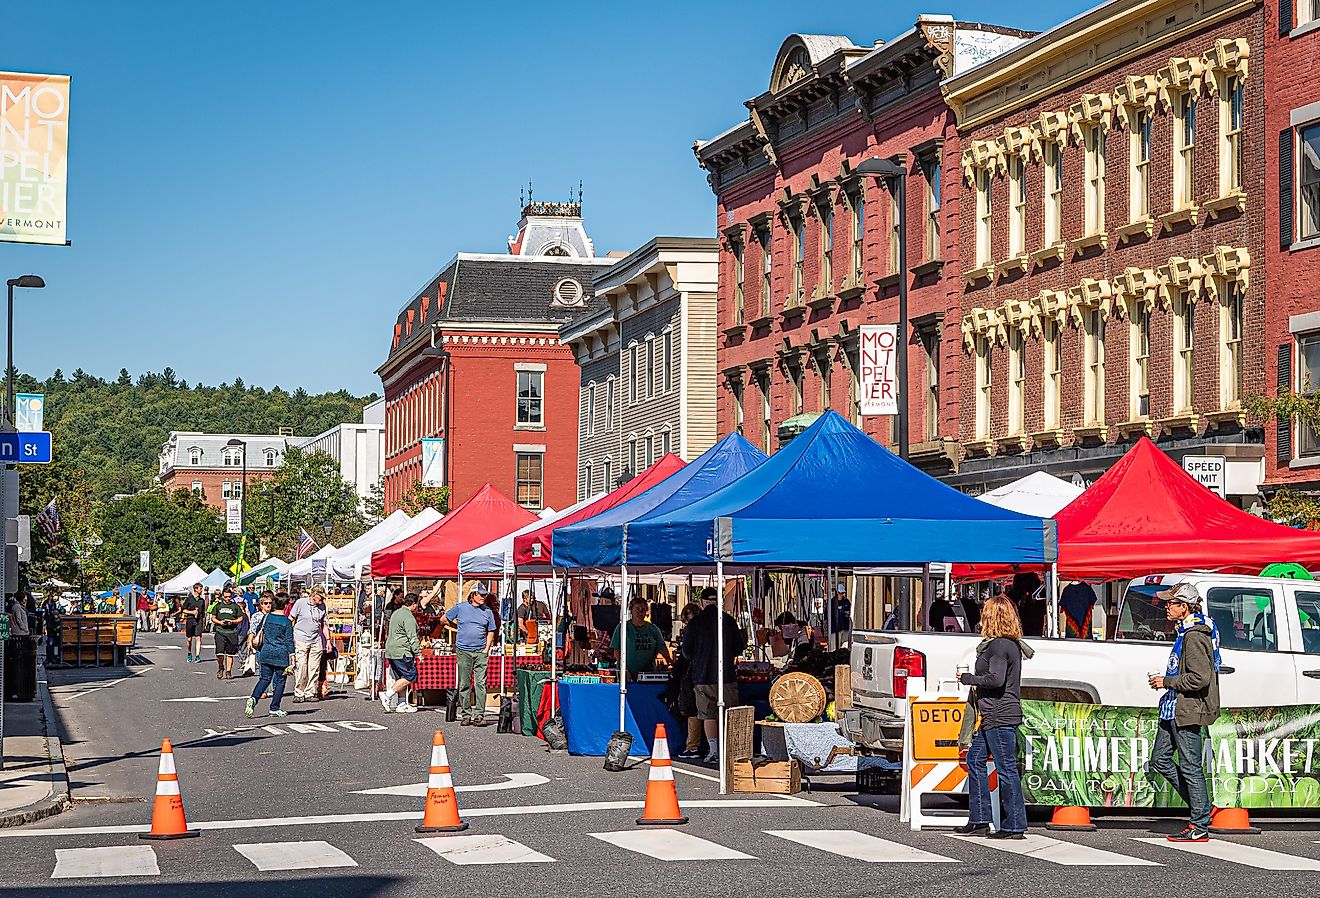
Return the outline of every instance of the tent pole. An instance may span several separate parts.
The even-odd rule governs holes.
[[[952,603],[951,582],[951,564],[945,561],[944,579],[943,577],[944,587],[944,597],[945,601]]]
[[[1049,577],[1050,583],[1049,605],[1050,611],[1047,632],[1051,638],[1057,638],[1059,634],[1058,626],[1059,622],[1059,599],[1058,576],[1058,566],[1056,561],[1050,565]]]
[[[727,794],[727,780],[725,759],[727,751],[727,742],[725,736],[725,710],[724,663],[725,643],[723,621],[725,599],[724,594],[725,579],[722,559],[716,561],[717,586],[718,594],[716,619],[717,637],[717,735],[719,750],[718,754],[720,794]]]
[[[619,691],[619,732],[626,732],[626,711],[627,689],[626,665],[627,661],[627,604],[629,597],[628,568],[625,560],[621,567],[621,587],[623,594],[624,607],[620,608],[620,619],[618,632],[620,637],[620,649],[618,673]]]
[[[559,596],[555,596],[550,603],[551,624],[550,645],[551,665],[550,669],[551,675],[551,718],[555,717],[557,702],[557,629],[558,625],[557,616],[557,608]],[[564,573],[562,568],[556,578],[559,585],[558,594],[563,596],[563,587]]]

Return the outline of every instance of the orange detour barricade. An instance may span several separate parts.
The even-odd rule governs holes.
[[[141,839],[166,840],[196,837],[200,835],[200,831],[187,826],[175,764],[171,741],[164,738],[161,750],[150,832],[140,834]]]
[[[453,786],[444,738],[442,731],[435,730],[423,821],[414,830],[419,833],[460,832],[468,829],[468,823],[460,819],[455,790]]]
[[[1247,808],[1227,808],[1213,807],[1209,831],[1218,834],[1261,834],[1261,829],[1251,825]]]
[[[1094,831],[1098,828],[1092,822],[1088,808],[1077,806],[1056,806],[1050,822],[1046,824],[1046,829],[1064,831]]]
[[[966,698],[964,693],[943,691],[914,696],[909,702],[909,716],[905,732],[900,808],[900,821],[909,823],[912,830],[958,826],[969,822],[968,812],[949,808],[948,798],[967,794],[969,772],[958,742]],[[997,773],[992,762],[987,765],[993,828],[998,829],[1001,822]],[[928,807],[925,799],[936,796],[930,803],[933,807]]]
[[[681,815],[664,724],[657,724],[651,755],[643,816],[636,821],[638,825],[679,825],[688,823],[688,817]]]

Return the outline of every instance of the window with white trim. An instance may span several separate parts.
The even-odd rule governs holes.
[[[1306,239],[1320,236],[1320,121],[1297,129],[1298,145],[1296,168],[1298,188],[1298,212],[1297,239]]]
[[[792,291],[785,304],[785,308],[794,308],[800,304],[802,297],[804,281],[804,268],[806,248],[806,233],[804,216],[800,211],[790,217],[790,222],[792,234],[792,270],[793,274]]]
[[[889,201],[889,213],[888,254],[889,263],[888,274],[895,275],[899,273],[900,257],[901,218],[896,190],[892,189],[888,191]]]
[[[663,367],[662,376],[664,392],[669,393],[673,387],[672,331],[666,330],[663,335]]]
[[[942,204],[941,188],[942,172],[942,162],[937,152],[924,163],[923,168],[925,175],[925,219],[924,244],[926,261],[935,261],[941,259],[941,224],[940,220]]]
[[[1320,0],[1294,0],[1294,10],[1296,23],[1295,27],[1305,25],[1320,19]]]
[[[1046,247],[1054,246],[1062,241],[1063,173],[1063,154],[1061,145],[1054,142],[1047,142],[1044,146],[1044,241]]]
[[[594,434],[596,430],[596,385],[592,383],[588,385],[586,393],[586,430],[588,434]]]
[[[1014,258],[1024,255],[1026,251],[1027,209],[1027,189],[1026,166],[1023,158],[1015,156],[1009,161],[1009,185],[1010,195],[1009,218],[1008,257]]]
[[[516,453],[516,501],[522,506],[531,510],[540,510],[543,506],[543,455],[539,453]]]
[[[232,498],[231,487],[231,482],[226,480],[221,482],[222,492],[222,498],[226,500]]]
[[[761,441],[763,451],[769,454],[772,446],[771,440],[772,436],[772,413],[770,389],[770,375],[768,371],[757,372],[756,378],[761,400]]]
[[[992,260],[992,230],[993,216],[992,177],[988,169],[983,168],[975,170],[976,206],[975,258],[977,267],[987,266]]]
[[[825,296],[833,295],[834,287],[833,273],[834,209],[832,198],[827,198],[820,208],[821,234],[821,259],[820,282],[821,294]]]
[[[658,394],[657,386],[659,373],[656,364],[656,349],[654,336],[649,334],[646,340],[646,360],[645,375],[646,381],[644,398],[649,398]]]
[[[605,425],[607,432],[613,430],[615,426],[615,406],[616,398],[615,394],[616,386],[616,382],[615,378],[611,376],[606,383]]]
[[[238,447],[226,447],[222,452],[223,465],[236,467],[242,465],[242,450]]]
[[[925,436],[927,440],[937,439],[940,434],[940,335],[938,326],[929,326],[921,329],[918,334],[924,350],[925,385],[924,406]]]
[[[1195,307],[1185,293],[1179,292],[1173,304],[1174,314],[1173,318],[1174,372],[1173,384],[1174,390],[1174,408],[1176,413],[1190,413],[1194,405]]]
[[[1150,413],[1149,392],[1150,307],[1139,303],[1129,316],[1130,385],[1130,419],[1135,421],[1148,418]]]
[[[593,495],[593,466],[589,460],[584,466],[583,478],[584,482],[583,490],[581,496],[586,497]]]
[[[603,490],[606,491],[613,489],[613,481],[612,460],[608,458],[602,462],[602,482]]]
[[[270,467],[276,466],[278,454],[276,449],[265,449],[264,454],[265,466]]]
[[[1234,74],[1227,79],[1219,98],[1220,114],[1219,192],[1222,197],[1242,187],[1242,139],[1244,107],[1243,78]]]
[[[637,439],[634,437],[629,439],[628,444],[628,471],[635,475],[638,470],[637,445]]]
[[[1129,136],[1130,167],[1129,188],[1129,222],[1135,222],[1149,216],[1150,166],[1151,160],[1152,115],[1146,109],[1140,109],[1133,118]]]
[[[1009,358],[1008,433],[1019,434],[1024,431],[1024,414],[1026,391],[1026,366],[1023,333],[1015,327],[1009,330],[1008,338]]]
[[[760,315],[764,317],[771,314],[772,306],[772,231],[769,227],[758,228],[757,237],[761,250]]]
[[[819,403],[818,410],[822,413],[830,409],[832,400],[831,393],[831,366],[828,354],[815,356],[815,363],[818,375],[819,391]]]
[[[803,367],[799,364],[789,364],[787,370],[791,385],[791,396],[792,402],[790,414],[795,417],[803,412]]]
[[[629,382],[630,403],[634,404],[638,403],[639,385],[641,374],[641,349],[640,344],[635,343],[631,346],[630,359]]]
[[[672,434],[669,429],[664,429],[661,434],[661,444],[660,451],[661,457],[670,454],[671,450],[671,444]]]
[[[852,282],[856,285],[862,285],[864,269],[865,204],[864,191],[860,186],[856,192],[850,195],[851,213],[851,262]]]
[[[975,425],[975,438],[980,439],[988,438],[990,433],[991,411],[991,397],[993,386],[993,349],[991,340],[984,336],[977,339],[976,350],[977,361],[976,370]]]
[[[1060,325],[1055,320],[1047,320],[1042,323],[1043,363],[1043,425],[1048,430],[1059,428],[1061,419],[1061,393],[1062,343],[1060,337]]]
[[[654,435],[648,433],[643,440],[643,455],[641,462],[643,468],[648,467],[655,462],[656,458],[654,453],[655,447],[655,442]]]
[[[1295,392],[1300,395],[1313,396],[1320,391],[1320,331],[1296,334],[1297,353],[1297,374]],[[1296,435],[1298,457],[1313,457],[1320,456],[1320,431],[1302,419],[1297,422]]]
[[[734,268],[734,325],[740,325],[744,323],[745,313],[745,271],[744,264],[745,249],[742,237],[731,240],[731,251]]]
[[[202,481],[198,480],[193,480],[191,484],[191,489],[193,493],[199,496],[203,496],[204,494]]]
[[[516,423],[524,425],[540,425],[544,424],[543,411],[543,395],[544,371],[517,371],[517,412]]]
[[[733,380],[730,385],[730,389],[734,404],[734,428],[735,432],[741,435],[745,435],[744,430],[745,410],[743,405],[745,389],[741,380]]]
[[[1185,92],[1175,99],[1173,177],[1173,196],[1175,209],[1185,209],[1195,205],[1195,159],[1197,99],[1191,92]]]
[[[1105,419],[1105,365],[1104,320],[1101,310],[1097,308],[1092,308],[1085,311],[1084,322],[1085,358],[1083,412],[1084,422],[1089,425],[1102,425]]]
[[[1094,124],[1085,128],[1085,183],[1084,208],[1086,232],[1088,236],[1105,232],[1105,162],[1106,136],[1101,124]]]
[[[189,464],[195,466],[200,465],[202,460],[202,450],[196,446],[189,449]]]
[[[849,420],[854,426],[861,427],[860,396],[859,353],[855,351],[848,354],[847,361],[849,372]]]
[[[1228,409],[1240,402],[1242,394],[1244,298],[1240,283],[1236,279],[1227,281],[1221,294],[1220,317],[1220,390],[1221,408]]]

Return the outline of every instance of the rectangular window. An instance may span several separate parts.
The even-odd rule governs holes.
[[[976,192],[976,266],[980,267],[990,264],[992,260],[992,230],[993,208],[991,173],[985,169],[978,169],[975,176]]]
[[[1239,283],[1235,280],[1227,283],[1223,295],[1220,319],[1221,347],[1221,408],[1231,408],[1241,400],[1243,357],[1243,294]]]
[[[1148,418],[1150,413],[1149,394],[1150,309],[1142,304],[1130,315],[1129,326],[1130,354],[1130,420],[1139,420]]]
[[[666,430],[661,433],[661,456],[670,454],[671,450],[671,431]]]
[[[888,193],[890,214],[889,221],[888,252],[889,263],[888,274],[893,275],[898,274],[900,262],[900,238],[901,218],[896,191],[891,189]]]
[[[603,461],[602,470],[602,486],[605,491],[613,490],[613,481],[612,462],[609,458]]]
[[[1295,392],[1304,395],[1311,396],[1320,391],[1320,332],[1297,335],[1297,354],[1298,362]],[[1297,437],[1298,456],[1311,457],[1320,456],[1320,432],[1303,420],[1298,422]]]
[[[925,391],[924,400],[925,435],[927,440],[934,440],[940,436],[940,354],[939,333],[936,328],[930,328],[923,331],[920,336],[925,356]]]
[[[1135,222],[1149,215],[1149,201],[1152,117],[1147,110],[1137,112],[1129,137],[1130,157],[1130,205],[1129,221]]]
[[[1320,0],[1295,0],[1295,7],[1296,25],[1299,26],[1307,24],[1320,18]]]
[[[762,317],[770,316],[772,307],[772,250],[771,246],[772,232],[768,227],[760,231],[758,239],[761,247],[761,282],[760,293]]]
[[[1061,145],[1055,143],[1046,143],[1044,148],[1045,164],[1044,242],[1046,247],[1053,246],[1062,241],[1063,156]]]
[[[1086,312],[1084,323],[1085,337],[1084,417],[1085,423],[1091,425],[1103,425],[1105,418],[1105,364],[1104,319],[1099,309],[1091,309]]]
[[[587,389],[586,402],[586,429],[589,434],[595,433],[596,427],[596,389],[595,384],[590,384]]]
[[[1027,205],[1027,185],[1025,161],[1019,156],[1010,160],[1009,170],[1010,184],[1009,233],[1009,258],[1015,258],[1024,255],[1026,251]]]
[[[1297,165],[1299,191],[1299,239],[1303,239],[1320,236],[1320,122],[1299,129],[1299,149]]]
[[[1219,165],[1220,195],[1225,196],[1241,187],[1241,172],[1243,109],[1243,82],[1240,76],[1233,76],[1228,79],[1220,98],[1220,117],[1221,141]]]
[[[1043,426],[1048,430],[1059,428],[1061,417],[1061,392],[1062,346],[1060,335],[1060,327],[1056,321],[1045,321],[1042,326],[1044,352],[1043,361],[1044,378],[1043,383]]]
[[[673,386],[672,331],[666,331],[663,335],[663,368],[662,377],[664,390],[667,394]]]
[[[614,378],[610,378],[607,382],[606,387],[606,396],[605,425],[607,431],[612,431],[615,426],[615,388],[616,382]]]
[[[591,463],[589,462],[584,465],[583,476],[583,489],[580,495],[585,498],[593,495],[592,480],[593,469]]]
[[[524,507],[533,510],[540,510],[543,506],[543,455],[539,453],[518,453],[516,457],[516,498],[518,503]]]
[[[744,431],[745,411],[743,404],[744,398],[744,387],[742,381],[736,381],[731,384],[731,391],[734,403],[734,431],[741,435],[745,435]]]
[[[638,402],[639,384],[641,373],[641,349],[640,344],[633,344],[630,354],[629,385],[630,403],[635,404]]]
[[[762,428],[761,436],[762,448],[767,454],[771,452],[772,422],[772,416],[770,386],[770,377],[768,372],[763,372],[757,375],[758,389],[761,400],[761,420]]]
[[[223,481],[221,485],[222,487],[222,498],[227,499],[232,498],[231,487],[231,483],[228,481]]]
[[[831,366],[827,355],[826,357],[817,357],[816,364],[819,380],[819,411],[824,412],[830,409],[832,400],[831,391]]]
[[[1021,434],[1024,430],[1024,411],[1026,395],[1026,365],[1023,335],[1019,329],[1013,327],[1009,332],[1009,387],[1008,408],[1009,434]]]
[[[1185,209],[1195,204],[1195,176],[1196,98],[1189,93],[1184,93],[1176,102],[1176,111],[1174,127],[1174,173],[1173,184],[1175,209]]]
[[[644,438],[644,454],[641,462],[644,467],[648,467],[655,462],[656,458],[654,454],[655,446],[655,441],[653,435],[649,435]]]
[[[628,471],[635,475],[638,470],[637,447],[637,442],[635,438],[628,441],[628,454],[627,458],[628,464]]]
[[[849,382],[849,420],[854,426],[861,427],[860,397],[859,354],[855,352],[848,356]]]
[[[821,295],[828,296],[833,295],[834,286],[833,275],[833,229],[834,225],[833,212],[833,203],[831,199],[821,211],[821,240],[822,252],[820,281]]]
[[[978,338],[977,347],[975,430],[975,438],[986,439],[990,433],[991,409],[991,397],[993,385],[993,349],[991,341],[986,337]]]
[[[796,307],[801,302],[804,280],[804,267],[806,244],[806,236],[804,216],[800,214],[791,219],[793,256],[793,291],[786,304],[786,308]]]
[[[803,411],[803,370],[801,366],[796,364],[789,366],[788,371],[792,388],[792,398],[791,415],[800,415]]]
[[[646,384],[645,397],[649,398],[657,394],[658,370],[656,366],[656,349],[654,337],[648,337],[646,344],[646,365],[645,372]]]
[[[1174,304],[1174,400],[1175,412],[1186,413],[1193,410],[1194,398],[1195,307],[1184,294],[1180,294]]]
[[[1105,153],[1106,143],[1104,131],[1100,125],[1092,125],[1085,130],[1085,222],[1087,235],[1103,233],[1105,229]]]
[[[925,260],[930,261],[940,260],[941,256],[941,227],[940,218],[942,201],[941,192],[942,164],[939,158],[935,157],[926,163],[925,230]]]
[[[543,388],[544,372],[530,371],[517,371],[517,424],[543,425]]]
[[[745,273],[744,262],[745,248],[741,239],[731,242],[731,248],[734,266],[734,325],[740,325],[744,323],[745,315]]]
[[[864,261],[865,212],[865,201],[863,192],[860,188],[852,198],[852,219],[851,262],[852,280],[854,285],[862,285]]]

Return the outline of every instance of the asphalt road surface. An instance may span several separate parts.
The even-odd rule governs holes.
[[[216,681],[214,663],[185,663],[181,636],[147,634],[127,670],[50,672],[76,804],[71,811],[30,826],[0,831],[1,894],[9,898],[43,895],[148,898],[165,887],[193,898],[257,894],[275,884],[280,896],[556,895],[613,898],[650,892],[686,896],[984,896],[1313,895],[1320,878],[1320,820],[1266,819],[1264,835],[1227,837],[1181,851],[1162,838],[1179,826],[1174,818],[1102,817],[1095,833],[1049,833],[1035,820],[1028,841],[1001,843],[963,839],[938,831],[912,832],[898,821],[896,798],[857,795],[849,782],[822,783],[800,796],[720,796],[711,771],[676,764],[678,792],[690,825],[656,830],[636,826],[647,773],[644,763],[622,773],[605,772],[599,759],[548,753],[537,740],[445,724],[442,712],[396,715],[352,692],[314,705],[286,704],[290,717],[244,719],[243,700],[253,680]],[[444,728],[467,833],[421,837],[412,830],[420,818],[432,734]],[[146,843],[136,834],[149,826],[160,742],[172,739],[188,822],[203,831],[197,839]]]

